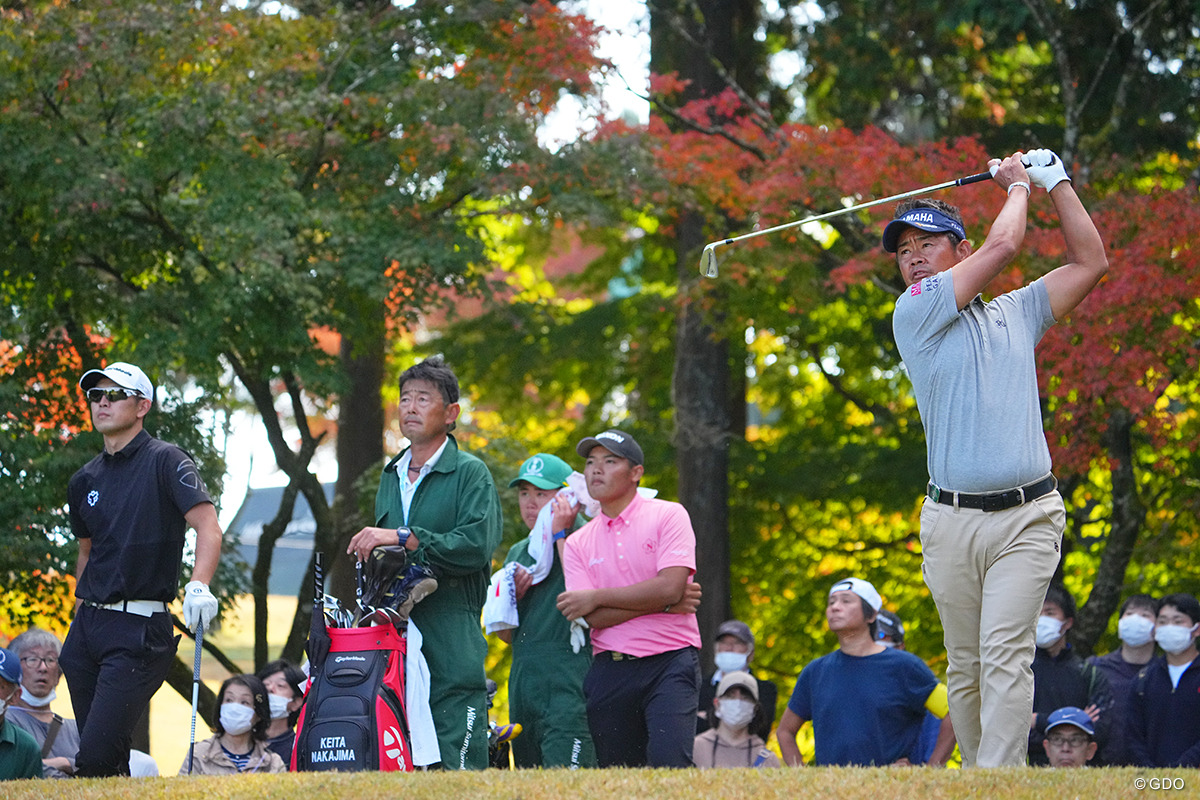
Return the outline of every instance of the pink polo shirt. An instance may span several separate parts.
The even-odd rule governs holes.
[[[565,541],[563,564],[567,591],[626,586],[654,578],[663,568],[685,566],[694,576],[696,566],[694,533],[686,510],[679,503],[642,497],[639,493],[615,519],[601,513]],[[614,626],[591,631],[592,652],[614,651],[637,656],[647,656],[702,644],[695,614],[650,613]]]

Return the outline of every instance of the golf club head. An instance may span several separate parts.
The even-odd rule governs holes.
[[[710,243],[704,247],[701,258],[700,265],[700,271],[703,276],[710,278],[715,278],[718,274],[718,266],[715,251],[716,243]]]

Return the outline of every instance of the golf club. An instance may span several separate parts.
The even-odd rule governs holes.
[[[356,559],[356,599],[357,609],[355,621],[356,628],[365,614],[365,609],[363,599],[364,581],[363,562]]]
[[[986,171],[888,197],[843,208],[765,229],[707,244],[702,251],[700,262],[700,273],[706,277],[714,278],[719,274],[715,248],[719,246],[733,244],[737,242],[823,220],[886,203],[893,202],[947,188],[975,183],[991,179],[992,175],[990,171]]]
[[[200,680],[200,671],[204,624],[202,620],[198,624],[195,639],[195,646],[192,693],[191,724],[188,763],[188,774],[191,776],[194,757],[195,734],[198,705],[198,695]]]

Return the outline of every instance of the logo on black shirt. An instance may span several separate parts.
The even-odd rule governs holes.
[[[88,494],[86,499],[89,506],[94,507],[98,501],[99,497],[99,493],[97,490],[91,490]]]
[[[177,473],[181,484],[192,489],[198,489],[201,485],[201,480],[196,469],[194,462],[189,459],[181,462],[177,468]]]

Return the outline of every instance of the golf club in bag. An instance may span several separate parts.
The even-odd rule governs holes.
[[[406,709],[405,658],[408,644],[403,628],[389,622],[367,627],[330,627],[326,622],[323,572],[319,553],[314,555],[314,602],[309,641],[310,678],[297,725],[291,764],[291,771],[410,771],[414,770]],[[362,569],[356,575],[356,592],[360,601],[356,617],[361,615]]]
[[[893,202],[947,188],[981,182],[993,178],[990,170],[884,198],[847,207],[742,235],[725,239],[707,244],[702,251],[700,262],[700,273],[706,277],[715,278],[718,274],[718,266],[715,250],[718,246],[730,245],[744,240],[769,234],[820,221],[886,203]]]

